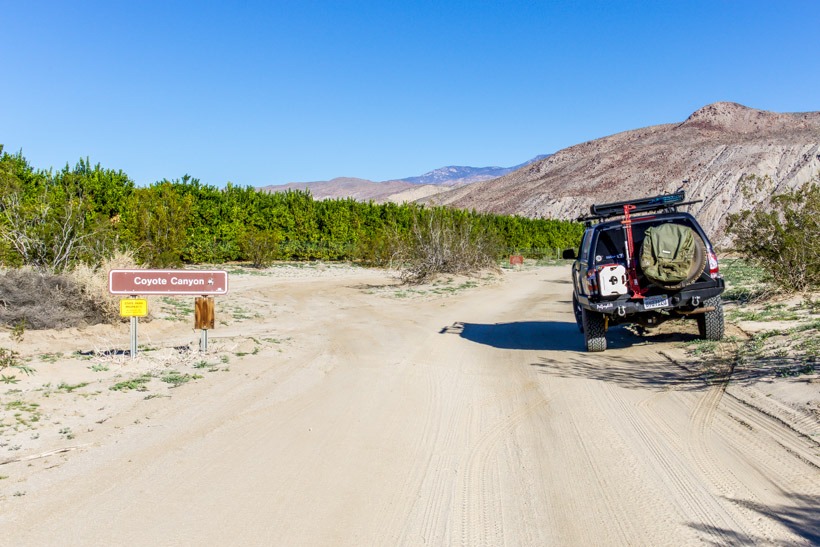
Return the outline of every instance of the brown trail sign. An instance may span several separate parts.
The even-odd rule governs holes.
[[[226,271],[166,270],[132,269],[128,270],[110,270],[109,275],[109,293],[122,295],[225,295],[228,291],[228,276]]]

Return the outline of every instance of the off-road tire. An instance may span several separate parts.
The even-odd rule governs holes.
[[[699,279],[705,269],[707,261],[707,255],[705,245],[702,239],[693,230],[693,234],[695,243],[693,257],[690,263],[690,267],[684,280],[676,283],[664,283],[660,281],[646,278],[650,283],[665,289],[679,289],[690,285]]]
[[[583,315],[582,313],[583,309],[580,305],[578,301],[577,297],[575,293],[573,293],[573,299],[572,303],[574,315],[579,331],[582,333],[584,332],[583,321]]]
[[[714,311],[708,311],[697,316],[696,319],[700,338],[704,340],[717,341],[721,340],[725,334],[724,316],[721,297],[715,296],[704,301],[704,306],[709,307],[713,307]]]
[[[591,311],[583,307],[582,312],[583,332],[586,345],[588,352],[601,352],[605,351],[607,346],[606,335],[606,320],[604,315],[600,313]]]

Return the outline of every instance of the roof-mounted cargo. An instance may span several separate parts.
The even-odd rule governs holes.
[[[634,213],[658,211],[676,211],[678,207],[697,203],[703,200],[684,202],[685,196],[685,191],[681,190],[674,193],[632,200],[592,205],[590,209],[591,216],[579,217],[578,220],[585,222],[598,221],[616,216],[623,216],[625,213],[625,207],[629,206],[630,213]]]

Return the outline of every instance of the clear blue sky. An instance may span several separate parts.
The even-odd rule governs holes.
[[[446,165],[508,166],[585,141],[644,126],[681,121],[700,106],[717,101],[732,101],[756,108],[781,112],[820,111],[820,1],[498,1],[341,2],[300,0],[263,2],[77,1],[0,0],[0,141],[10,153],[20,150],[36,168],[60,167],[86,156],[105,167],[121,169],[140,185],[190,174],[208,184],[262,185],[350,176],[379,180],[412,176]]]

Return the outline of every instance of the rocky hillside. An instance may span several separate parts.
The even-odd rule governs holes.
[[[306,182],[267,186],[259,189],[260,191],[273,192],[284,192],[290,190],[309,190],[315,199],[351,198],[361,201],[371,201],[382,202],[389,201],[391,196],[415,189],[418,186],[411,183],[399,181],[377,182],[365,179],[349,177],[339,177],[328,181]],[[430,194],[421,193],[413,195],[411,201]]]
[[[716,243],[726,242],[723,236],[727,213],[759,206],[771,194],[793,188],[820,174],[820,112],[782,114],[753,109],[734,103],[721,102],[702,107],[683,122],[636,129],[573,146],[503,177],[451,190],[421,200],[482,211],[538,217],[571,219],[587,212],[591,203],[616,201],[674,191],[684,184],[688,199],[703,199],[702,203],[690,206],[689,210],[699,218]],[[748,197],[741,192],[741,180],[755,176],[766,182]]]

